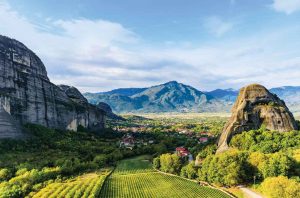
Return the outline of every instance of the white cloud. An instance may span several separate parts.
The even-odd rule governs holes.
[[[72,85],[77,87],[82,91],[98,92],[120,87],[143,87],[174,80],[188,84],[204,90],[229,87],[238,88],[248,83],[255,82],[263,83],[267,86],[290,85],[300,85],[299,71],[300,63],[300,52],[298,39],[290,43],[289,38],[298,38],[300,31],[298,26],[291,30],[284,28],[277,31],[257,32],[250,37],[238,38],[227,42],[223,40],[215,44],[208,44],[197,46],[188,40],[184,41],[166,41],[166,45],[153,46],[149,47],[141,38],[129,29],[118,23],[104,20],[75,19],[67,20],[61,20],[45,19],[43,26],[34,24],[29,19],[14,11],[6,2],[0,5],[0,33],[21,41],[38,54],[46,65],[50,79],[55,83]],[[221,20],[214,16],[209,21],[207,28],[218,37],[233,29],[233,24]]]
[[[208,18],[207,17],[204,21],[204,24],[203,24],[206,29],[211,33],[218,37],[220,37],[224,35],[226,33],[232,30],[234,26],[234,24],[230,22],[226,22],[219,18],[220,17],[213,16]]]
[[[300,0],[274,0],[274,1],[272,5],[272,6],[276,11],[283,12],[287,14],[292,14],[292,13],[300,10]]]

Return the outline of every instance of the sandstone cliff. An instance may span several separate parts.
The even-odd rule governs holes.
[[[79,125],[94,130],[99,130],[103,128],[105,123],[105,112],[95,106],[89,104],[87,101],[76,88],[65,86],[57,86],[50,82],[44,65],[40,59],[34,53],[21,43],[15,40],[0,35],[0,125],[0,138],[14,138],[22,136],[19,125],[30,123],[38,124],[53,128],[76,130]],[[10,126],[16,126],[9,128],[10,133],[6,129]]]
[[[297,126],[294,117],[285,104],[284,101],[280,100],[277,96],[271,93],[264,87],[257,84],[254,84],[244,87],[240,90],[239,95],[232,109],[232,116],[226,124],[220,137],[218,143],[218,153],[228,149],[228,145],[232,137],[236,134],[254,129],[259,129],[263,125],[269,130],[275,130],[280,132],[284,132],[293,130],[297,129]]]

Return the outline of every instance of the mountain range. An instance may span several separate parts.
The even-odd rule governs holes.
[[[83,93],[90,103],[95,104],[102,102],[109,104],[114,112],[119,113],[145,113],[168,112],[229,112],[233,104],[237,97],[239,91],[234,89],[217,89],[212,91],[206,92],[198,90],[190,86],[174,81],[146,88],[121,88],[112,90],[107,92],[91,93]],[[292,112],[300,112],[300,86],[285,86],[270,89],[271,92],[277,95],[284,100]]]

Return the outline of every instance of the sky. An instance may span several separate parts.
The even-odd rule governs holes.
[[[300,0],[145,0],[6,0],[0,0],[0,34],[19,40],[36,53],[43,61],[47,69],[49,78],[56,84],[65,84],[74,86],[83,92],[100,92],[123,87],[146,87],[175,80],[182,83],[190,85],[202,91],[207,91],[219,88],[232,88],[237,89],[250,83],[260,83],[269,88],[283,86],[300,86]]]

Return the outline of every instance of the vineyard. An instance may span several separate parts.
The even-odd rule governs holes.
[[[36,198],[91,198],[98,197],[102,187],[106,178],[109,174],[111,170],[106,170],[106,171],[98,173],[92,173],[81,176],[74,179],[65,181],[66,182],[53,183],[47,186],[31,197]]]
[[[123,198],[158,197],[166,197],[179,198],[184,197],[191,198],[195,197],[224,198],[230,197],[229,196],[217,190],[208,187],[200,186],[196,183],[179,177],[168,175],[157,172],[151,168],[149,161],[140,157],[121,161],[118,165],[115,171],[112,175],[108,177],[101,191],[100,197],[106,198],[110,198],[114,197],[118,198],[122,197]]]
[[[154,171],[152,167],[152,165],[150,161],[151,160],[151,156],[143,155],[144,156],[139,156],[134,158],[128,159],[123,160],[118,163],[116,169],[115,169],[113,174],[116,175],[136,174],[139,173],[152,172]]]

